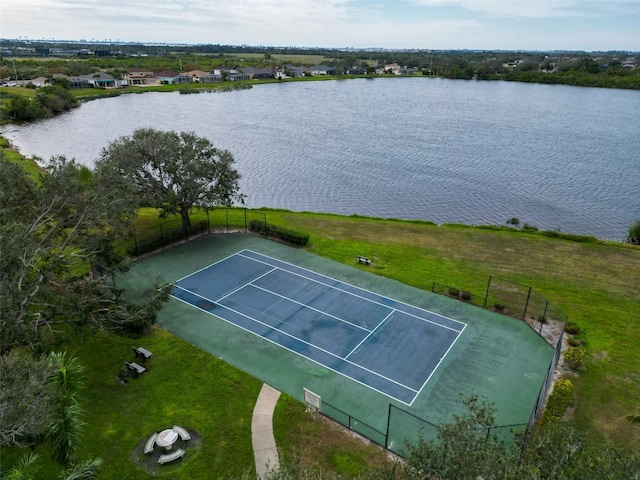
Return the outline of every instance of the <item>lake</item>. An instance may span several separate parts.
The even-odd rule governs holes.
[[[439,223],[491,224],[502,225],[512,216],[543,229],[593,235],[604,239],[623,240],[631,223],[640,216],[640,92],[634,91],[517,83],[449,80],[418,77],[268,84],[234,92],[182,95],[178,93],[148,93],[95,100],[61,116],[25,125],[6,125],[0,131],[26,155],[48,159],[53,155],[65,155],[90,166],[108,143],[141,127],[193,132],[232,152],[241,176],[241,188],[249,207],[265,206],[292,210],[429,220]]]

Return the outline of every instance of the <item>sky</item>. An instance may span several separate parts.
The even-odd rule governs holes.
[[[514,50],[640,51],[640,0],[2,0],[0,7],[0,38],[74,40],[124,42],[344,48],[429,49]]]

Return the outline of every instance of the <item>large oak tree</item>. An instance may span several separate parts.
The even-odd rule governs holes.
[[[100,279],[84,275],[90,265],[100,265],[112,270],[118,270],[122,260],[114,248],[115,239],[128,231],[128,224],[136,210],[137,199],[129,193],[129,184],[109,170],[93,171],[63,157],[56,157],[51,160],[47,171],[35,182],[17,165],[5,160],[0,152],[0,277],[0,296],[2,303],[0,310],[0,354],[25,345],[38,350],[44,336],[51,339],[59,325],[87,326],[114,330],[139,331],[155,321],[155,314],[168,292],[166,288],[159,291],[158,295],[140,305],[135,305],[119,300],[117,293]]]
[[[159,208],[162,216],[176,213],[181,215],[183,226],[186,230],[190,225],[190,210],[195,206],[210,208],[217,206],[229,206],[238,201],[242,202],[243,197],[239,192],[239,173],[233,168],[234,159],[230,151],[218,149],[207,139],[188,132],[162,131],[151,128],[142,128],[134,131],[133,135],[120,137],[103,149],[101,156],[96,165],[99,170],[113,170],[132,183],[138,194],[143,205]]]

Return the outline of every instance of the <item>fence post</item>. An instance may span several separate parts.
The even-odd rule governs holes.
[[[226,216],[226,233],[229,233],[229,216],[228,212],[229,208],[227,207],[225,208]]]
[[[546,320],[546,314],[548,307],[549,302],[550,301],[546,300],[545,306],[540,323],[540,329],[538,333],[541,334],[542,329],[543,325]]]
[[[245,233],[249,232],[248,231],[247,222],[247,209],[245,206],[244,211],[244,217],[245,229]]]
[[[532,289],[531,285],[529,288],[527,297],[523,314],[523,316],[522,320],[525,321],[526,319],[526,313],[528,308],[528,304],[529,302]]]
[[[137,256],[139,256],[139,249],[137,239],[137,237],[134,230],[133,235],[134,242],[135,254]]]
[[[385,448],[388,448],[388,442],[389,444],[388,437],[389,439],[390,421],[392,407],[392,404],[389,404],[388,414],[387,425],[385,436]]]
[[[492,277],[490,274],[488,281],[485,297],[484,301],[483,308],[486,308],[487,306],[487,302],[490,288]]]
[[[210,220],[209,209],[207,206],[206,210],[207,222],[207,233],[210,233]]]
[[[163,228],[161,223],[160,225],[160,229],[161,243],[163,251],[165,247],[165,243],[163,233]]]
[[[263,234],[266,238],[267,234],[267,216],[265,211],[264,214],[264,232]]]
[[[432,284],[432,292],[435,292],[435,284],[436,284],[435,280]]]

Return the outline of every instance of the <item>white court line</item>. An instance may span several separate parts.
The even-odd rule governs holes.
[[[225,295],[224,295],[214,302],[215,303],[219,302],[224,299],[244,288],[252,284],[252,282],[261,278],[276,270],[278,268],[274,266],[273,266],[272,270],[270,270],[260,275],[254,279],[235,289]]]
[[[376,333],[382,326],[393,314],[396,310],[394,309],[375,328],[357,345],[345,356],[345,360],[353,353],[366,341]]]
[[[322,314],[323,315],[334,319],[340,322],[345,323],[352,326],[370,333],[370,330],[333,315],[300,302],[267,289],[251,283],[242,287],[251,286],[291,302]]]
[[[424,382],[422,386],[419,390],[414,400],[418,397],[440,365],[444,360],[448,354],[458,340],[462,334],[462,333],[466,328],[466,324],[463,328],[453,341],[449,347],[440,359],[427,378]]]
[[[380,297],[385,298],[399,304],[414,308],[427,313],[462,325],[464,330],[466,324],[462,322],[428,310],[418,307],[384,296],[372,291],[342,281],[284,261],[272,258],[262,254],[247,249],[243,251],[248,251],[260,256],[291,266],[340,283],[371,294]],[[336,286],[327,284],[318,280],[284,268],[262,260],[256,259],[238,252],[237,255],[278,269],[324,286],[334,289],[352,296],[386,308],[393,308],[382,303],[340,288]],[[421,320],[455,332],[461,331],[403,310],[395,309],[405,314]]]
[[[179,282],[187,278],[197,274],[213,266],[229,259],[238,254],[238,252],[235,253],[230,255],[210,264],[200,269],[182,277],[174,282],[175,283]]]
[[[256,323],[278,332],[295,340],[310,346],[320,351],[354,366],[363,371],[371,374],[416,394],[411,403],[407,403],[366,383],[362,382],[319,361],[309,357],[297,351],[257,333],[221,316],[212,313],[202,308],[187,301],[172,295],[178,301],[202,311],[207,314],[214,316],[236,327],[248,332],[311,361],[340,375],[406,405],[410,406],[417,395],[418,391],[401,383],[366,368],[360,365],[345,359],[314,344],[310,343],[270,325],[264,323],[250,316],[223,305],[218,306],[242,316]],[[184,291],[199,297],[199,295],[181,287],[180,288]]]

